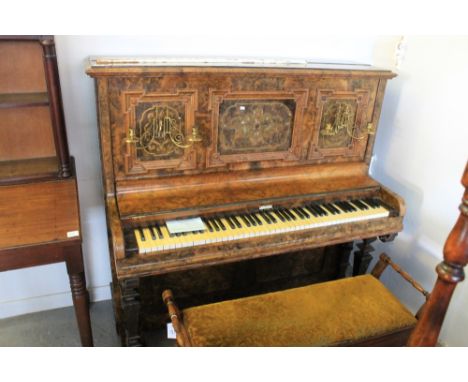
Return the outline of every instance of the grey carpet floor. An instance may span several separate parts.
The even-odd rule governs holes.
[[[0,346],[4,347],[23,346],[35,347],[39,346],[46,347],[81,346],[73,307],[65,308],[41,312],[15,317],[0,320]],[[108,300],[90,304],[90,308],[94,345],[104,347],[120,346],[120,339],[116,332],[112,308],[112,302]],[[167,340],[165,329],[156,332],[144,333],[147,346],[175,346],[175,340]]]

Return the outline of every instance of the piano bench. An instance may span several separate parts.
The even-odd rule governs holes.
[[[172,292],[167,289],[163,294],[177,337],[178,344],[182,346],[348,346],[352,345],[369,346],[404,346],[417,320],[377,278],[383,270],[375,277],[371,274],[337,280],[291,289],[232,300],[184,309],[181,313],[174,302]]]

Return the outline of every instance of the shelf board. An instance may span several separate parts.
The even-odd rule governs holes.
[[[21,183],[33,180],[52,179],[57,178],[58,172],[58,161],[56,157],[48,157],[44,158],[38,158],[7,161],[0,161],[0,185]]]
[[[0,108],[30,107],[37,106],[45,106],[49,105],[48,93],[44,92],[36,92],[34,93],[0,93]]]

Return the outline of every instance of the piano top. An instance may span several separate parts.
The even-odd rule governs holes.
[[[204,68],[249,69],[303,69],[330,70],[335,71],[339,70],[368,72],[372,74],[386,75],[393,78],[396,75],[389,70],[372,66],[368,64],[357,63],[348,61],[329,61],[305,59],[279,58],[240,58],[218,57],[203,58],[201,57],[90,57],[88,62],[87,73],[92,75],[101,73],[107,69],[117,69],[121,68],[125,70],[151,68],[165,69],[170,71],[175,69],[178,70],[199,70]]]

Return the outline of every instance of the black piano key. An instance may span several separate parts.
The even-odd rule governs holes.
[[[141,227],[137,227],[136,230],[138,230],[140,234],[141,240],[142,241],[146,241],[146,239],[144,235],[143,230]]]
[[[249,219],[247,219],[246,215],[242,214],[243,215],[239,215],[239,216],[244,222],[247,226],[247,227],[251,227],[252,225]]]
[[[292,209],[296,214],[297,215],[303,220],[307,218],[306,217],[297,207],[293,207]]]
[[[302,207],[297,207],[297,209],[301,211],[303,215],[307,218],[311,217],[310,216],[309,212],[308,212]]]
[[[257,213],[252,213],[251,215],[255,221],[256,221],[258,225],[263,225],[263,221],[262,223],[261,219],[258,218]]]
[[[220,218],[217,217],[215,218],[214,219],[220,228],[224,231],[226,230],[226,227]]]
[[[270,218],[265,212],[261,211],[259,213],[262,217],[267,223],[268,224],[272,224],[272,220]]]
[[[323,216],[328,216],[332,214],[331,211],[330,211],[323,205],[327,203],[320,203],[316,205],[326,214]]]
[[[320,208],[319,207],[316,203],[312,203],[308,205],[319,215],[317,216],[326,216],[326,215],[325,211]]]
[[[319,215],[317,211],[316,211],[312,208],[310,208],[312,207],[308,205],[303,207],[305,208],[305,209],[311,213],[314,217],[318,217]]]
[[[353,212],[357,211],[357,208],[352,204],[348,202],[350,201],[344,201],[344,202],[351,210]]]
[[[327,203],[326,205],[332,210],[334,214],[339,214],[340,212],[340,210],[335,206],[331,203]]]
[[[236,224],[237,228],[242,228],[242,226],[237,217],[236,216],[232,216],[231,218],[234,222]]]
[[[277,220],[273,214],[269,211],[265,210],[264,212],[270,219],[274,224],[275,222],[276,224]]]
[[[282,222],[286,221],[285,220],[285,219],[279,212],[276,208],[275,210],[271,212],[271,213],[274,217],[278,219]]]
[[[324,209],[323,209],[319,203],[315,202],[316,203],[312,203],[312,206],[318,211],[321,216],[327,216],[328,214],[328,212]]]
[[[338,214],[342,214],[344,212],[336,202],[332,202],[334,203],[328,203],[336,209],[337,213]]]
[[[148,227],[149,230],[151,235],[152,240],[157,240],[157,238],[154,231],[153,227]]]
[[[236,229],[236,225],[235,224],[232,220],[230,216],[225,215],[224,217],[225,219],[228,223],[231,229]]]
[[[286,214],[293,220],[297,220],[297,218],[289,209],[285,208],[283,210],[285,214]]]
[[[278,208],[277,212],[281,214],[286,221],[290,221],[292,220],[290,216],[286,213],[284,208]]]
[[[341,201],[338,201],[334,203],[339,207],[345,212],[350,212],[348,207],[345,206]]]
[[[208,228],[209,232],[213,232],[214,230],[214,229],[209,220],[205,218],[202,218],[202,220]]]
[[[372,198],[367,198],[363,199],[364,202],[372,208],[376,208],[379,206],[377,206]]]
[[[368,210],[369,208],[368,206],[363,203],[359,200],[357,199],[351,200],[351,202],[358,208],[362,210]]]
[[[320,206],[328,212],[332,214],[333,215],[337,214],[336,213],[331,206],[330,206],[326,203],[324,203]]]
[[[155,227],[157,233],[160,239],[163,239],[164,237],[162,232],[158,224],[156,224]]]
[[[253,226],[257,226],[258,225],[254,218],[251,216],[252,215],[248,213],[244,215],[249,219],[249,220]]]
[[[290,209],[286,208],[285,211],[293,220],[297,220],[298,218],[292,211],[292,209]]]
[[[216,231],[220,231],[221,229],[218,225],[215,219],[214,218],[210,218],[210,222],[215,230]]]

